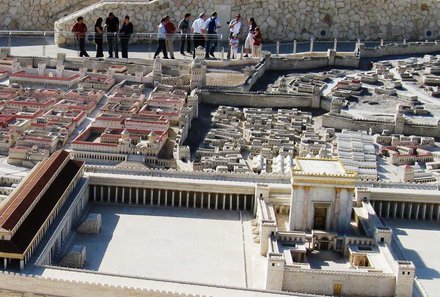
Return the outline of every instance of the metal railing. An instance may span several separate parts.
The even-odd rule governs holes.
[[[57,52],[65,52],[69,56],[77,56],[77,46],[74,41],[75,34],[67,31],[0,31],[0,47],[11,47],[11,54],[19,56],[55,56]],[[302,41],[263,43],[262,50],[269,52],[275,55],[314,52],[325,52],[329,49],[333,49],[341,52],[353,52],[360,40],[345,41],[337,40],[312,40],[308,41]],[[156,50],[158,33],[138,32],[132,34],[130,39],[131,43],[128,51],[134,53],[137,58],[142,52],[147,58]],[[216,52],[227,52],[229,45],[228,36],[220,34],[212,34],[207,38],[215,38],[218,43],[216,48]],[[397,41],[381,41],[362,41],[366,47],[371,47],[393,43],[398,43],[402,44],[406,42],[405,40]],[[91,32],[86,34],[86,50],[91,52],[95,51],[94,37],[95,33]],[[174,34],[174,52],[180,52],[181,34]],[[62,36],[68,41],[66,45],[56,46],[55,41],[57,36]],[[244,36],[241,37],[239,47],[240,49],[244,47]],[[104,52],[106,49],[107,37],[104,33],[103,39],[104,47]],[[192,34],[184,35],[192,39]],[[193,44],[191,40],[191,48]]]

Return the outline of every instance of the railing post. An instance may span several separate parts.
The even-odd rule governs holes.
[[[46,48],[45,39],[43,42],[43,57],[47,56],[46,55]],[[44,39],[46,36],[46,32],[43,32]]]
[[[384,40],[382,38],[380,41],[380,46],[383,46],[384,44]]]
[[[276,56],[279,56],[280,44],[279,40],[278,42],[277,40],[276,47]]]
[[[13,32],[9,31],[8,38],[8,47],[11,48],[12,44],[12,33]]]
[[[337,51],[337,38],[335,38],[334,41],[334,48],[333,46],[334,51]]]
[[[314,50],[314,38],[312,37],[310,41],[310,52],[313,52]]]
[[[296,54],[297,50],[297,42],[295,39],[293,42],[293,54]]]

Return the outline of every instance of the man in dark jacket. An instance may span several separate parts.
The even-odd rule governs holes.
[[[122,58],[128,58],[128,45],[130,37],[133,32],[133,25],[129,20],[129,16],[125,16],[123,22],[122,26],[119,32],[119,36],[121,44],[121,48]]]
[[[115,57],[118,58],[118,40],[117,36],[119,28],[119,19],[112,13],[110,13],[108,18],[107,16],[105,23],[107,34],[108,48],[109,58],[113,58],[113,49],[115,53]]]

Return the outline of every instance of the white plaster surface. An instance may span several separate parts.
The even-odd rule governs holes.
[[[405,257],[409,260],[413,261],[416,267],[416,275],[427,292],[429,296],[438,296],[440,288],[440,256],[439,258],[440,250],[439,242],[440,234],[440,223],[433,221],[420,221],[398,220],[386,220],[386,223],[393,229],[393,233],[398,239],[397,243]]]
[[[85,245],[87,250],[87,263],[85,269],[117,274],[158,278],[164,279],[244,287],[245,279],[244,256],[242,238],[242,230],[239,212],[189,209],[94,204],[89,211],[102,214],[102,232],[98,235],[76,234],[70,244]]]
[[[341,165],[338,161],[334,161],[312,160],[314,159],[306,160],[301,159],[296,161],[297,162],[298,162],[300,167],[301,167],[303,173],[307,173],[322,174],[324,173],[329,174],[345,174],[345,172]]]

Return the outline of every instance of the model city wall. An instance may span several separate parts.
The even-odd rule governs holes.
[[[165,15],[169,15],[176,24],[187,11],[197,16],[201,11],[209,13],[214,10],[218,11],[222,18],[223,23],[240,13],[243,19],[254,17],[257,23],[261,27],[265,41],[277,41],[308,40],[312,37],[323,40],[331,40],[335,38],[343,40],[377,40],[381,39],[390,40],[417,40],[434,39],[439,36],[440,20],[440,0],[396,0],[392,1],[382,0],[260,0],[253,1],[247,0],[215,0],[211,1],[179,0],[155,0],[151,1],[139,1],[99,2],[59,20],[55,24],[55,31],[62,32],[69,32],[79,14],[84,17],[86,24],[92,25],[98,17],[105,17],[111,11],[121,18],[126,15],[130,16],[136,32],[156,32],[160,19]],[[61,44],[72,41],[61,33],[57,36],[56,43]],[[34,29],[43,29],[48,24],[34,23]],[[30,0],[17,1],[25,5]]]

